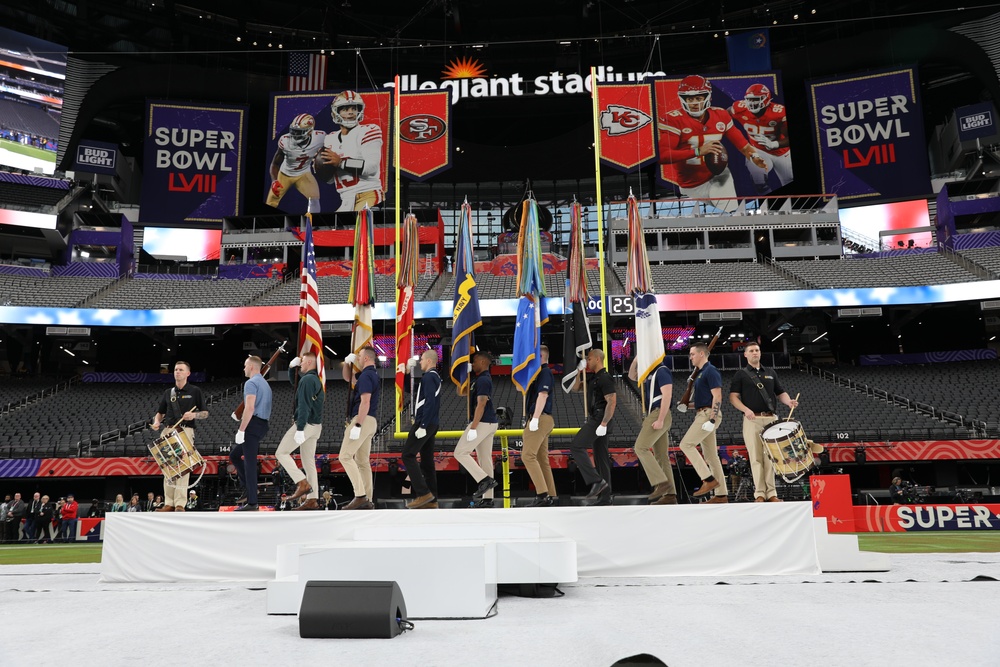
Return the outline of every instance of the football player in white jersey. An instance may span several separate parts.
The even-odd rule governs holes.
[[[331,109],[333,119],[340,129],[326,136],[323,149],[315,161],[317,176],[322,180],[335,186],[343,201],[337,211],[361,211],[366,205],[373,207],[383,201],[383,187],[381,181],[381,165],[383,146],[382,128],[374,124],[363,124],[365,105],[364,101],[358,93],[348,90],[339,94],[334,98]]]
[[[289,132],[279,138],[278,147],[270,165],[270,174],[272,181],[266,202],[268,206],[277,207],[291,185],[295,187],[308,200],[307,212],[312,213],[320,213],[320,196],[318,183],[312,172],[312,162],[322,149],[326,133],[315,129],[315,119],[310,114],[300,114],[294,118],[289,127]]]

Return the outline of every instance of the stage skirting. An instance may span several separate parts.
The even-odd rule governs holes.
[[[818,574],[820,569],[810,503],[803,502],[757,504],[469,509],[226,513],[117,513],[106,516],[101,581],[108,582],[270,581],[275,578],[278,546],[293,543],[353,540],[355,531],[376,527],[440,524],[539,523],[541,538],[564,538],[576,541],[580,577],[787,575]]]

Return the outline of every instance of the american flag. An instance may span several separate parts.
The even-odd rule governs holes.
[[[317,280],[317,272],[311,220],[311,215],[307,214],[301,276],[299,346],[298,344],[299,356],[311,352],[316,355],[317,373],[325,390],[326,379],[318,295]]]
[[[326,87],[327,75],[327,56],[297,52],[291,52],[289,58],[288,91],[299,91],[322,90]]]

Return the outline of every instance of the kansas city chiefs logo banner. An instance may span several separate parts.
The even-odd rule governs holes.
[[[601,159],[604,164],[628,172],[634,171],[656,160],[652,104],[652,90],[648,84],[627,85],[602,85],[597,87],[601,149]]]
[[[450,115],[451,111],[450,90],[400,94],[399,106],[400,132],[399,155],[401,172],[414,180],[423,181],[451,167]]]

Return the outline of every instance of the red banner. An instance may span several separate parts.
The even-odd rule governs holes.
[[[396,412],[402,412],[404,408],[405,385],[406,363],[414,353],[413,334],[414,312],[414,287],[409,285],[400,289],[397,304],[397,338],[396,342],[397,358],[397,364],[395,376],[396,394],[397,403]]]
[[[815,517],[823,517],[827,519],[828,532],[856,532],[852,493],[849,475],[840,475],[813,475],[809,478],[810,486],[810,495],[813,505],[813,513]]]
[[[399,150],[400,168],[402,173],[414,180],[422,181],[451,167],[450,113],[451,107],[448,90],[400,94],[400,141]]]
[[[604,164],[629,173],[656,160],[654,129],[653,99],[651,86],[647,84],[627,85],[601,85],[597,87],[601,158]]]

